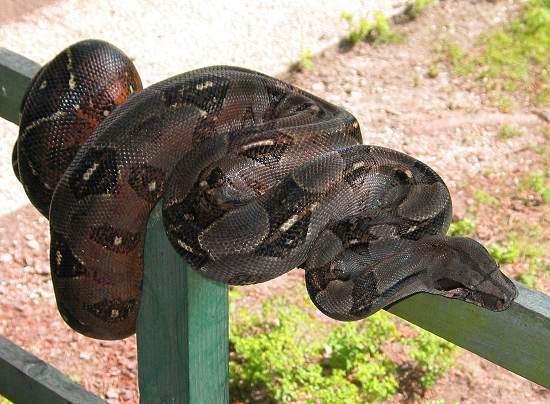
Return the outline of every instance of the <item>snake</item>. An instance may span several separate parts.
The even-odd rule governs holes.
[[[518,292],[483,245],[471,238],[446,235],[453,215],[450,193],[442,178],[426,164],[406,154],[381,146],[364,144],[359,122],[350,112],[286,82],[249,69],[230,66],[209,66],[180,74],[144,88],[132,60],[116,47],[101,40],[84,40],[68,47],[40,69],[32,80],[21,107],[19,132],[12,158],[14,171],[34,207],[50,221],[50,273],[60,316],[73,330],[96,339],[122,339],[135,333],[143,280],[144,236],[149,215],[156,205],[161,206],[163,227],[172,246],[193,270],[210,279],[232,285],[246,285],[269,281],[296,268],[303,269],[307,292],[315,306],[324,314],[339,321],[361,320],[411,294],[425,292],[463,301],[496,311],[508,309]]]

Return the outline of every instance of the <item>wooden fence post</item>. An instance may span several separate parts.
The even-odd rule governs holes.
[[[146,233],[143,290],[137,328],[140,400],[145,403],[203,403],[208,404],[227,403],[229,399],[228,388],[228,290],[226,285],[209,280],[193,270],[175,251],[168,240],[164,230],[159,203],[151,214]]]

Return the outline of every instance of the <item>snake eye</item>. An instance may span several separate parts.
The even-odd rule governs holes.
[[[209,188],[212,188],[221,186],[226,182],[226,178],[221,168],[217,167],[213,168],[205,181],[208,183]]]

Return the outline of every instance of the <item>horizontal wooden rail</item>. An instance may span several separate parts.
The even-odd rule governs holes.
[[[0,335],[0,394],[17,403],[49,403],[53,404],[64,403],[76,403],[89,404],[106,403],[105,401],[83,389],[80,385],[72,381],[62,373],[28,352],[22,349]]]
[[[419,293],[396,303],[388,310],[406,320],[434,333],[511,371],[550,389],[550,296],[538,291],[532,290],[516,282],[519,291],[519,295],[508,310],[500,312],[493,312],[468,303],[424,293]]]
[[[227,287],[207,280],[192,271],[174,251],[166,239],[158,208],[152,214],[148,225],[146,238],[144,292],[138,325],[138,349],[141,402],[205,402],[198,397],[208,397],[207,402],[227,402]],[[520,294],[509,310],[497,313],[455,300],[422,293],[406,298],[388,308],[390,312],[545,387],[550,386],[550,296],[517,284]],[[38,69],[36,64],[6,50],[0,49],[0,116],[17,123],[19,105],[32,76]],[[0,384],[1,394],[4,387]]]
[[[32,78],[40,69],[40,65],[31,60],[9,50],[4,48],[0,48],[0,117],[19,125],[19,114],[23,98]]]

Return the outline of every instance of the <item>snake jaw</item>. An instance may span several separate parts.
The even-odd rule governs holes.
[[[440,291],[440,294],[448,298],[456,299],[464,301],[492,311],[502,311],[508,309],[511,305],[513,301],[517,296],[518,292],[513,283],[507,278],[503,276],[497,277],[505,280],[503,281],[499,279],[500,288],[496,294],[494,290],[491,293],[481,290],[485,281],[477,285],[469,287],[463,286],[444,291]],[[501,274],[497,270],[495,273]]]

